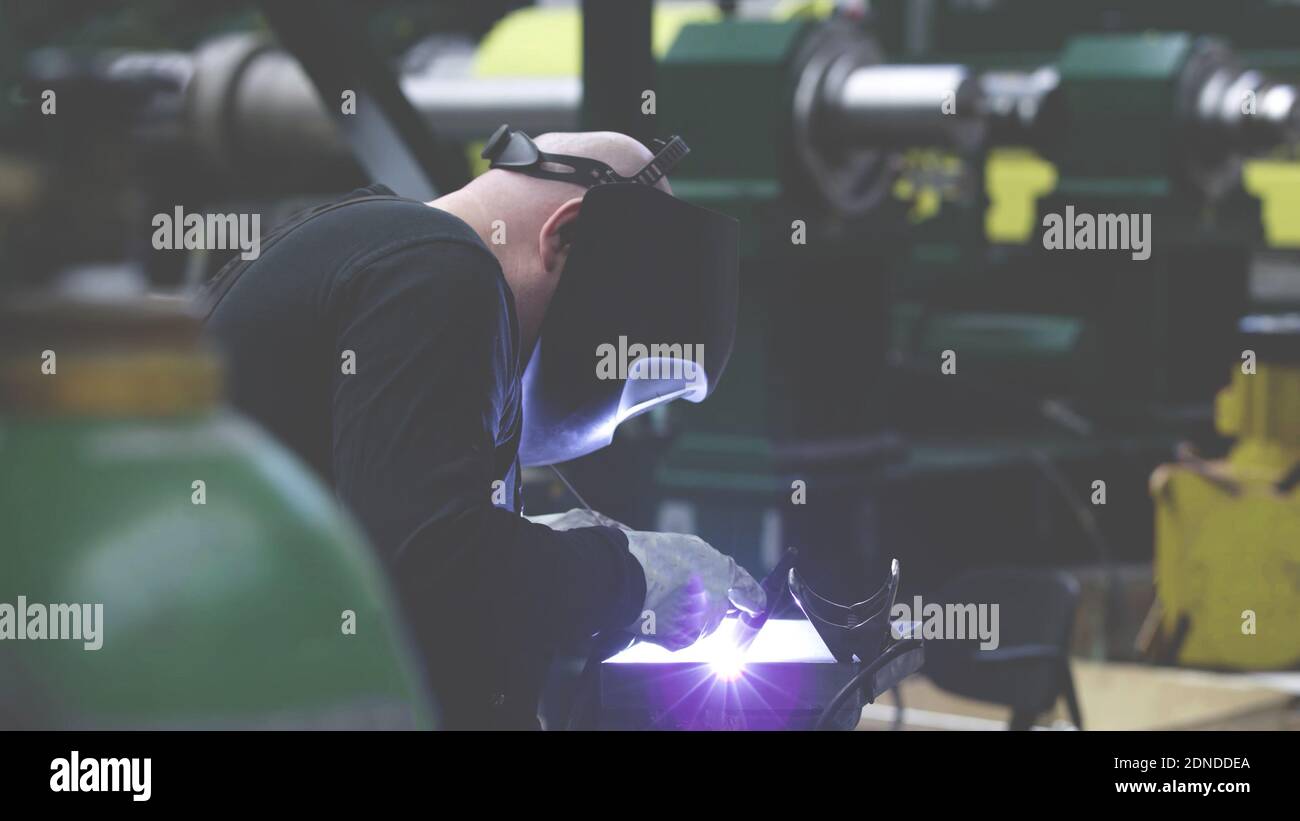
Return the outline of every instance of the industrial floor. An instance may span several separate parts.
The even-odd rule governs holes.
[[[1300,673],[1230,674],[1122,663],[1075,660],[1072,666],[1086,730],[1300,730]],[[923,676],[915,676],[902,683],[903,730],[1005,730],[1009,712],[1004,708],[944,693]],[[891,693],[876,703],[865,707],[858,730],[889,730],[898,715]],[[1055,713],[1041,716],[1038,726],[1044,729],[1071,729],[1060,704]]]

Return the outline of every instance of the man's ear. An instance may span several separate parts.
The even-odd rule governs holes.
[[[546,273],[557,276],[564,267],[571,245],[570,237],[581,208],[582,197],[569,199],[557,209],[542,226],[539,236],[539,250],[541,262]]]

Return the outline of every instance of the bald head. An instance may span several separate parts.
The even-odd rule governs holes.
[[[530,353],[545,313],[560,278],[570,248],[562,229],[576,220],[587,188],[573,183],[537,178],[504,169],[489,169],[462,188],[429,204],[460,217],[475,230],[497,257],[514,295],[525,354]],[[578,156],[603,161],[622,176],[631,177],[653,160],[653,153],[636,139],[617,132],[556,132],[539,135],[534,141],[544,153]],[[654,186],[671,194],[671,189],[665,177]],[[567,171],[561,165],[554,170]]]

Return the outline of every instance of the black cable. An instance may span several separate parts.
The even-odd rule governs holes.
[[[1031,461],[1048,480],[1073,514],[1085,538],[1095,550],[1097,560],[1102,572],[1105,586],[1105,615],[1108,623],[1120,619],[1126,607],[1122,594],[1118,568],[1107,540],[1102,532],[1092,511],[1073,487],[1068,479],[1047,453],[1041,450],[1032,450]]]
[[[1091,543],[1096,552],[1098,561],[1108,567],[1112,562],[1109,546],[1097,523],[1096,518],[1085,502],[1079,496],[1063,473],[1048,454],[1040,449],[1031,450],[1031,461],[1049,481],[1074,516],[1087,541]]]
[[[876,673],[885,665],[904,653],[922,646],[922,641],[918,639],[905,639],[895,643],[883,653],[851,678],[830,701],[814,726],[813,730],[824,730],[831,719],[842,707],[845,700],[869,677]]]

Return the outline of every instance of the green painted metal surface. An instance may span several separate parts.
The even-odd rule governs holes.
[[[45,727],[430,727],[435,720],[402,637],[396,608],[370,550],[327,492],[293,457],[247,421],[226,412],[156,420],[0,417],[0,604],[102,604],[99,649],[88,650],[82,640],[0,640],[0,724]],[[345,634],[345,610],[355,614],[355,635]],[[204,482],[204,504],[195,504],[195,481]]]
[[[1177,156],[1173,149],[1181,133],[1174,117],[1178,75],[1192,50],[1193,38],[1187,34],[1082,36],[1071,40],[1057,62],[1069,125],[1057,160],[1060,175],[1059,190],[1069,191],[1075,177],[1114,179],[1130,193],[1137,178],[1163,177]]]
[[[678,179],[705,179],[735,181],[772,179],[785,164],[784,145],[790,126],[790,96],[793,80],[790,64],[798,41],[808,23],[801,21],[726,20],[718,23],[685,25],[658,67],[657,82],[660,88],[657,116],[660,132],[686,134],[694,152],[674,174],[674,186]],[[749,192],[737,186],[727,194]]]

